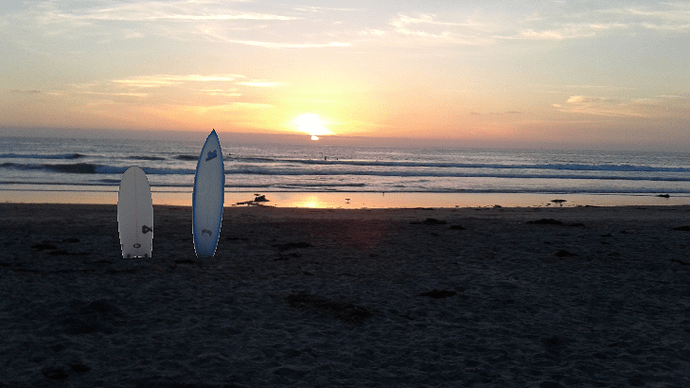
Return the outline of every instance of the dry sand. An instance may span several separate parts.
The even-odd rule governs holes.
[[[137,387],[394,386],[485,387],[636,386],[689,387],[690,379],[690,207],[626,207],[339,210],[261,208],[227,208],[216,258],[196,260],[191,235],[191,208],[156,206],[153,259],[123,260],[120,253],[115,205],[0,205],[0,387]]]

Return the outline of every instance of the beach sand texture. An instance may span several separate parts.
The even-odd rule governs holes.
[[[393,209],[375,210],[286,209],[267,207],[227,207],[215,258],[196,259],[191,236],[191,208],[156,206],[153,258],[122,260],[114,205],[64,205],[0,204],[0,387],[133,387],[398,386],[431,387],[690,386],[690,206],[645,207]]]

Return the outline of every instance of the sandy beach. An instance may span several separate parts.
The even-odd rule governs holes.
[[[266,207],[226,207],[216,257],[198,260],[193,250],[190,207],[155,206],[153,258],[122,260],[117,231],[116,207],[112,205],[0,204],[0,387],[264,387],[268,386],[541,387],[581,386],[604,387],[690,387],[690,206],[391,209],[305,209]]]

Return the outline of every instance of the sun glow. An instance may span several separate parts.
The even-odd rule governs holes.
[[[327,127],[326,129],[324,121],[319,115],[312,113],[305,113],[295,118],[294,122],[298,130],[302,132],[306,133],[310,135],[312,140],[318,140],[320,136],[333,134]]]

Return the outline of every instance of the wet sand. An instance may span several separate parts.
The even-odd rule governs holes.
[[[690,386],[690,206],[316,210],[266,207],[226,208],[218,251],[213,259],[196,259],[192,244],[190,207],[155,206],[153,258],[122,260],[117,232],[115,205],[0,204],[0,387],[70,386],[83,387],[434,386],[556,387],[563,386]]]

